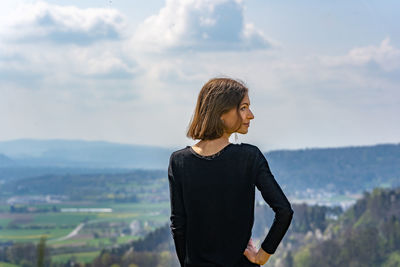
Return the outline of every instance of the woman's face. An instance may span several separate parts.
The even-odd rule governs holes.
[[[242,100],[239,106],[239,113],[242,120],[240,127],[236,132],[243,134],[245,134],[248,132],[248,128],[250,125],[250,120],[254,119],[254,116],[249,107],[250,105],[250,101],[247,93]],[[221,119],[223,120],[225,126],[229,129],[234,129],[231,131],[235,131],[236,128],[237,130],[238,124],[238,120],[239,120],[236,108],[234,108],[221,115]]]

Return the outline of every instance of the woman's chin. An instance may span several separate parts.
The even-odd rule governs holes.
[[[247,128],[245,129],[240,129],[238,132],[238,133],[243,134],[244,134],[248,133],[248,129]]]

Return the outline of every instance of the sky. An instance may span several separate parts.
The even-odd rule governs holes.
[[[246,135],[238,134],[238,141],[231,135],[231,141],[251,143],[264,150],[356,146],[400,142],[400,17],[396,14],[400,8],[400,1],[343,1],[189,0],[146,1],[96,0],[41,1],[5,0],[0,5],[0,142],[22,138],[103,140],[113,142],[178,148],[198,142],[186,137],[186,130],[191,119],[200,89],[210,78],[222,76],[243,80],[249,88],[250,107],[255,117]]]

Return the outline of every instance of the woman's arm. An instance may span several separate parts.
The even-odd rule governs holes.
[[[264,199],[273,210],[275,213],[275,217],[271,227],[267,235],[261,245],[262,250],[269,254],[273,254],[287,231],[293,216],[293,211],[289,202],[282,190],[274,178],[274,177],[270,170],[268,163],[265,157],[258,148],[258,154],[256,162],[256,177],[255,184],[261,193]]]
[[[186,241],[185,237],[186,223],[186,215],[183,201],[182,188],[175,171],[174,170],[173,154],[171,154],[168,170],[168,175],[170,195],[171,214],[170,219],[171,222],[170,227],[172,235],[175,245],[176,252],[180,263],[182,267],[184,266],[184,261],[186,254]]]

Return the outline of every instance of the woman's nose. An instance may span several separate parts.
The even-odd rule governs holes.
[[[254,115],[250,109],[249,111],[248,118],[250,119],[254,119]]]

